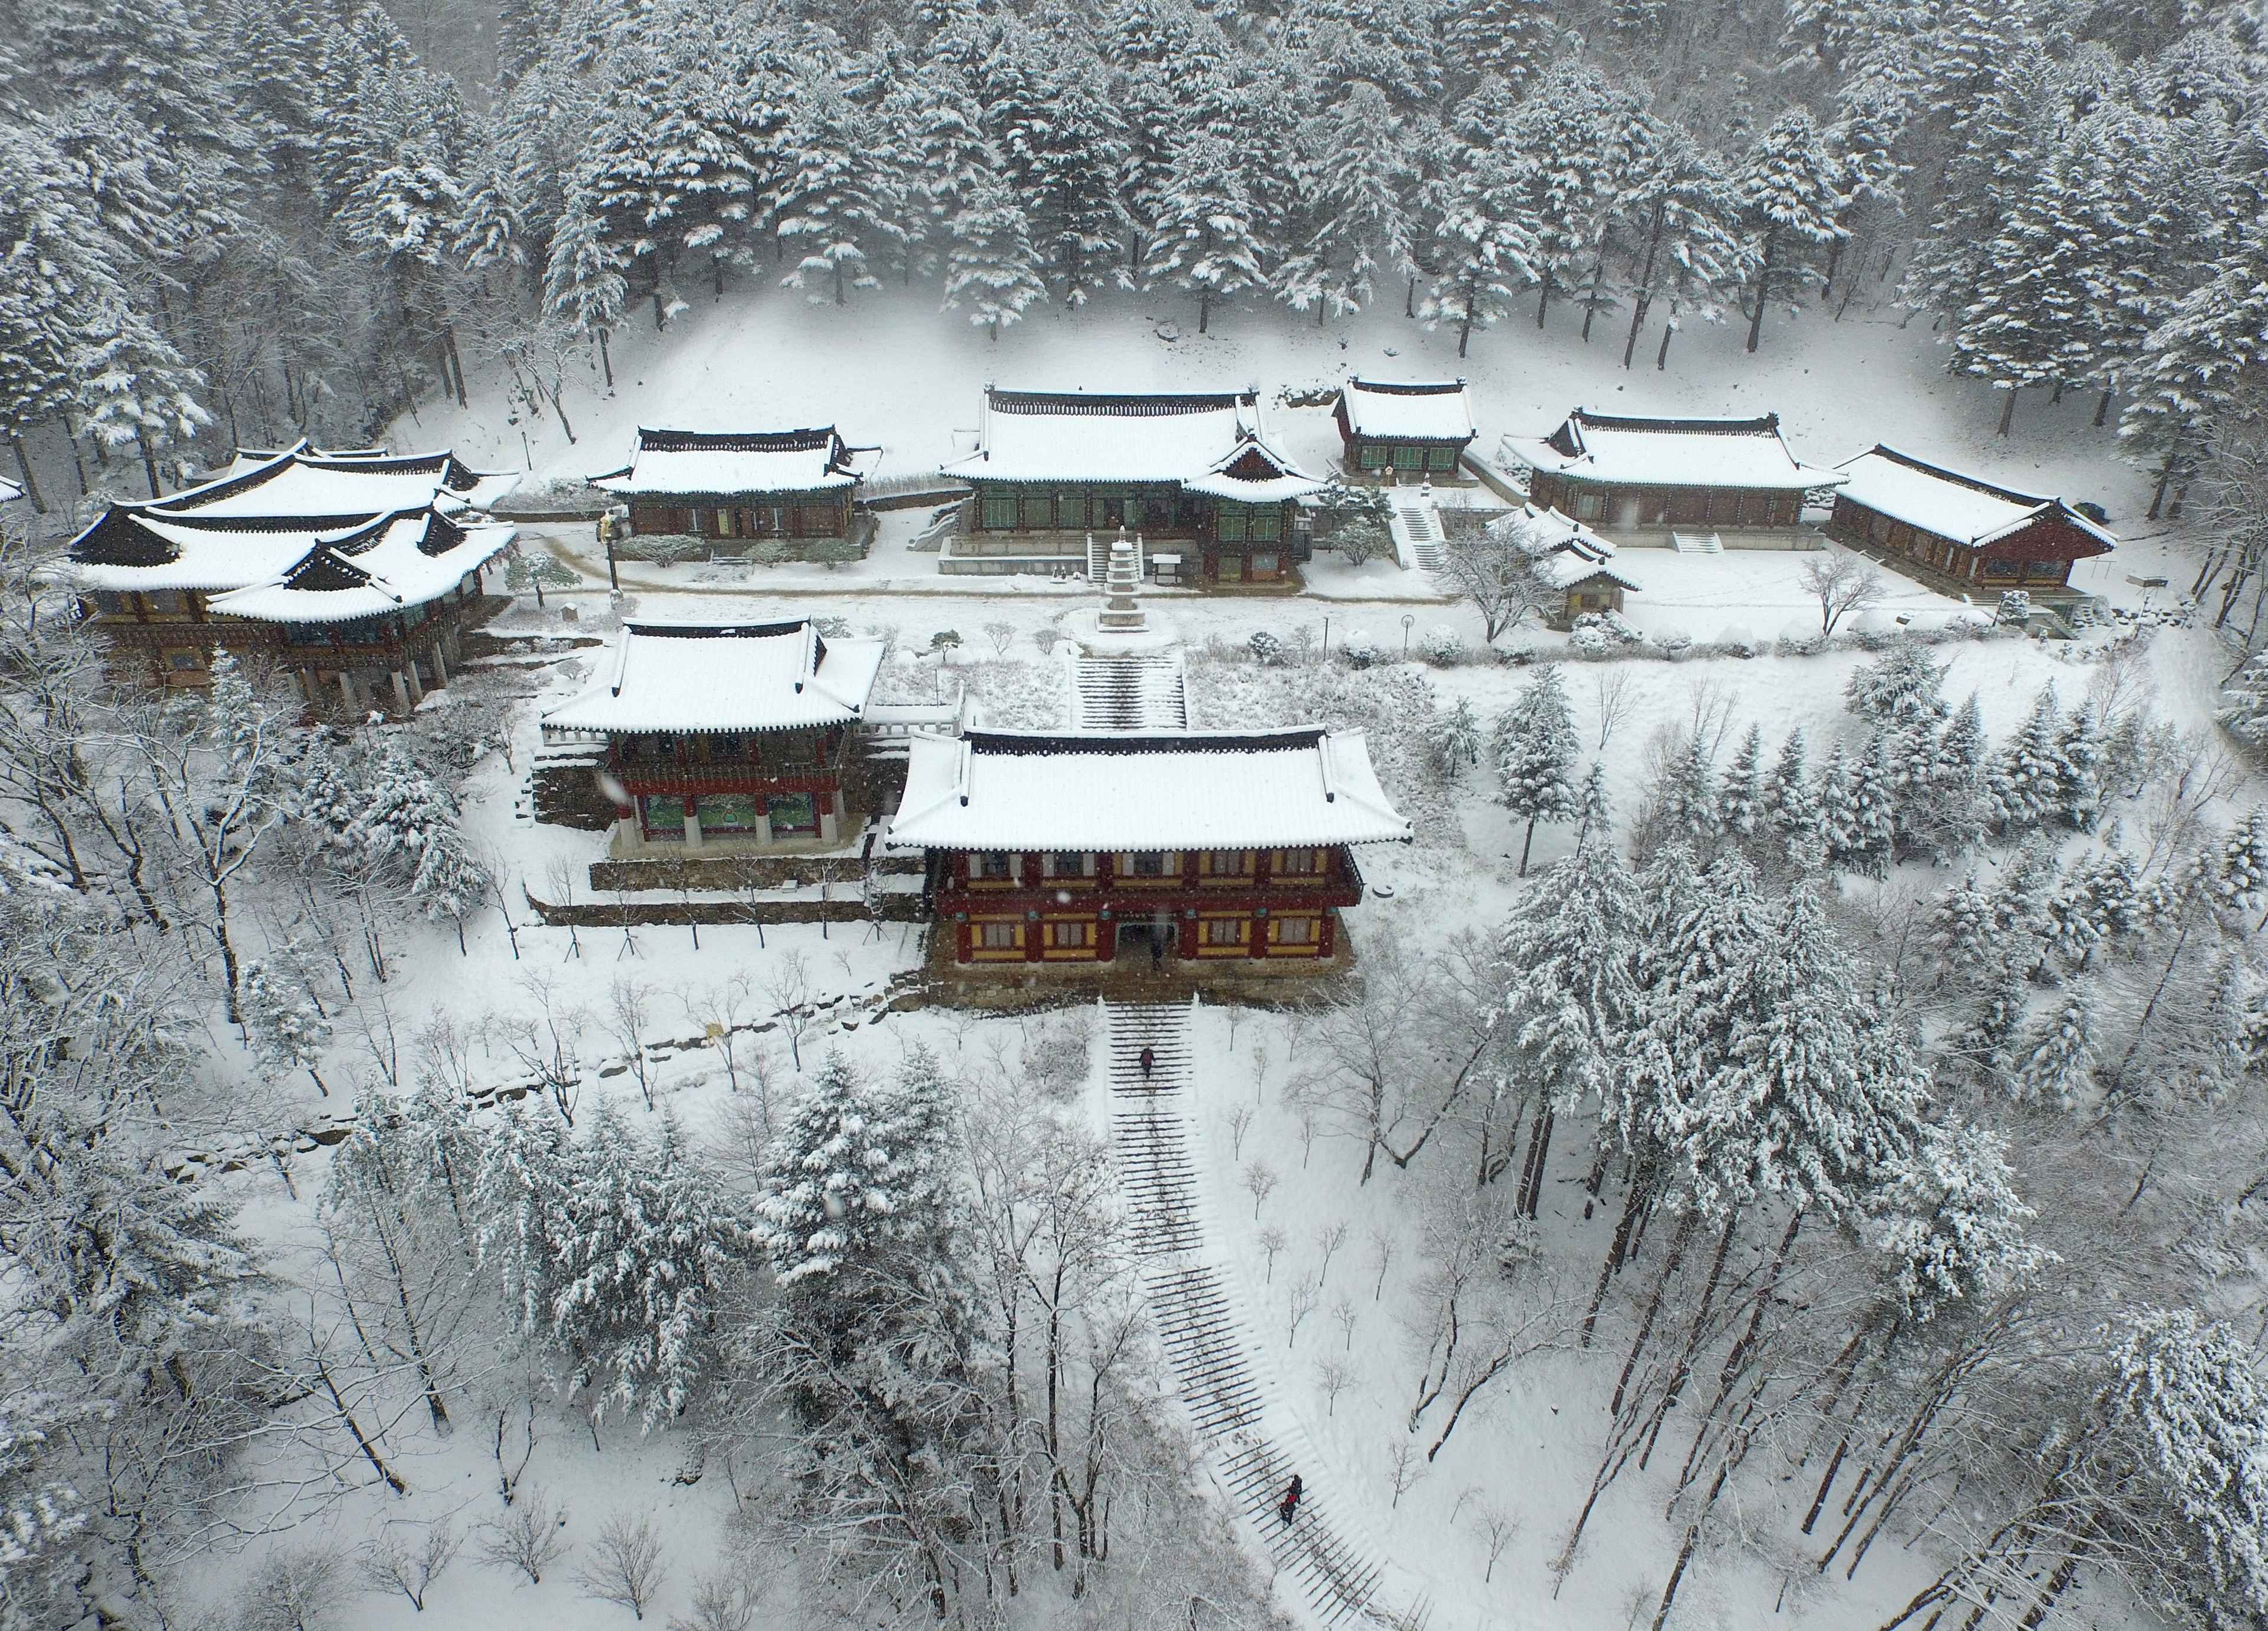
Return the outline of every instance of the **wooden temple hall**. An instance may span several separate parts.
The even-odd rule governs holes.
[[[1842,484],[1842,472],[1806,466],[1787,448],[1776,414],[1745,419],[1637,417],[1603,415],[1579,408],[1543,439],[1506,438],[1506,450],[1531,470],[1529,496],[1536,506],[1553,509],[1627,543],[1669,542],[1676,533],[1712,537],[1732,547],[1801,547],[1815,546],[1815,536],[1800,529],[1807,494]]]
[[[241,452],[225,472],[163,499],[116,504],[68,546],[63,570],[78,594],[82,614],[107,639],[114,669],[157,687],[203,688],[219,650],[264,662],[290,675],[310,707],[334,706],[350,716],[389,705],[405,713],[446,680],[464,630],[504,603],[481,594],[482,569],[513,545],[516,532],[483,513],[517,484],[517,475],[472,471],[449,452],[395,456],[381,449],[322,452],[304,443],[277,452]]]
[[[884,651],[881,641],[826,638],[812,621],[800,619],[765,623],[702,625],[642,621],[625,623],[584,692],[543,715],[546,742],[596,746],[618,815],[608,852],[614,859],[722,857],[784,849],[825,850],[839,845],[856,812],[846,799],[846,769]]]
[[[2007,488],[1879,444],[1840,467],[1847,481],[1838,490],[1825,531],[1838,540],[1881,557],[1885,563],[1947,592],[1961,593],[1972,588],[2017,589],[2053,600],[2070,597],[2070,570],[2078,561],[2110,553],[2117,541],[2106,528],[2064,500]]]
[[[715,541],[777,540],[793,546],[834,540],[863,546],[873,523],[853,503],[858,489],[875,467],[880,449],[852,446],[831,426],[770,431],[705,431],[640,428],[629,465],[590,478],[592,486],[625,500],[630,536],[680,535]]]
[[[911,739],[905,793],[885,841],[888,849],[924,855],[928,907],[959,965],[1091,965],[1128,957],[1190,966],[1228,959],[1313,968],[1339,951],[1339,913],[1360,901],[1365,885],[1352,853],[1357,845],[1409,841],[1411,828],[1382,792],[1361,734],[1309,727],[1258,731],[968,732],[960,737],[917,733]]]
[[[946,573],[1070,573],[1089,569],[1088,535],[1107,539],[1122,529],[1142,535],[1150,560],[1172,562],[1182,578],[1213,584],[1272,584],[1289,580],[1311,551],[1311,533],[1300,505],[1323,488],[1270,442],[1257,392],[1138,393],[1009,390],[987,386],[975,452],[944,467],[943,474],[973,487],[965,525],[939,558]]]

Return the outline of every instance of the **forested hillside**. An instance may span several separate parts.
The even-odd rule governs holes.
[[[1997,390],[2094,391],[2139,462],[2179,478],[2213,454],[2214,427],[2251,418],[2268,350],[2268,28],[2260,6],[1996,0],[1873,4],[1337,0],[980,4],[763,5],[720,0],[458,1],[397,7],[417,36],[464,60],[423,60],[386,9],[313,0],[0,0],[0,418],[24,474],[48,466],[122,491],[170,478],[235,443],[366,440],[421,393],[465,394],[466,369],[497,368],[533,412],[560,413],[565,366],[623,322],[666,323],[684,302],[790,288],[822,302],[916,281],[981,326],[1124,285],[1179,290],[1203,329],[1224,305],[1334,318],[1381,304],[1460,334],[1578,305],[1583,339],[1643,367],[1695,318],[1742,322],[1750,349],[1770,345],[1775,308],[1896,292],[1946,337],[1948,365]]]

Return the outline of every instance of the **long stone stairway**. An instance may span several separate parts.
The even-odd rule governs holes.
[[[1073,685],[1075,721],[1084,730],[1183,730],[1189,724],[1182,658],[1175,652],[1136,655],[1086,655],[1078,659]]]
[[[1114,1145],[1135,1251],[1141,1259],[1149,1308],[1200,1444],[1226,1494],[1316,1625],[1403,1627],[1424,1623],[1426,1605],[1420,1596],[1390,1587],[1388,1567],[1354,1540],[1311,1440],[1252,1362],[1258,1341],[1232,1284],[1208,1253],[1187,1107],[1196,1078],[1189,1009],[1176,1005],[1105,1003],[1106,1066],[1113,1102]],[[1293,1523],[1282,1523],[1277,1505],[1295,1471],[1307,1485]],[[1145,1077],[1139,1062],[1145,1046],[1152,1051],[1153,1068]],[[1389,1594],[1411,1598],[1389,1606]]]
[[[1389,533],[1394,536],[1401,565],[1431,575],[1440,572],[1446,564],[1443,548],[1444,530],[1439,509],[1431,498],[1396,496],[1393,500],[1393,515],[1389,523]]]

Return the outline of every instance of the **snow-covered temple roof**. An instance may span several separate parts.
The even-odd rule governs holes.
[[[1633,486],[1697,487],[1751,490],[1802,490],[1841,483],[1845,477],[1835,470],[1804,466],[1789,450],[1780,433],[1777,414],[1746,419],[1633,417],[1600,415],[1578,408],[1544,439],[1507,438],[1516,458],[1540,471],[1584,481]]]
[[[487,508],[506,496],[520,481],[518,474],[473,471],[452,452],[395,455],[379,449],[325,453],[304,441],[274,454],[240,453],[225,473],[199,484],[161,498],[117,506],[138,514],[171,517],[191,515],[214,518],[348,522],[433,504],[449,510]]]
[[[625,496],[728,496],[752,494],[800,493],[849,489],[871,474],[880,449],[850,446],[833,426],[774,431],[702,431],[641,428],[630,465],[589,479],[595,488]]]
[[[911,739],[906,791],[885,842],[897,849],[1145,851],[1366,843],[1406,840],[1412,831],[1381,789],[1362,732],[1303,727],[1258,731],[1061,732],[970,731],[958,738],[917,732]]]
[[[321,551],[362,555],[415,518],[433,524],[416,536],[429,541],[453,528],[476,542],[472,555],[455,543],[438,555],[414,540],[408,547],[426,559],[461,562],[457,577],[510,546],[512,530],[485,522],[478,512],[509,492],[519,479],[512,474],[475,472],[448,452],[396,456],[379,450],[321,453],[303,442],[279,453],[240,453],[225,472],[162,499],[114,504],[67,547],[70,577],[80,587],[98,591],[231,591],[272,587]],[[404,570],[400,590],[434,577],[434,570]],[[401,604],[417,604],[454,587],[454,576],[430,594],[414,594]],[[238,615],[268,615],[229,606]]]
[[[1255,502],[1302,496],[1322,487],[1268,442],[1256,392],[1144,393],[1013,391],[988,386],[977,451],[943,467],[946,474],[968,481],[1027,483],[1079,482],[1176,483],[1198,492]],[[1242,476],[1253,454],[1273,469],[1252,479]]]
[[[1853,503],[1943,538],[1973,547],[1986,545],[2043,518],[2063,521],[2091,538],[2099,547],[2084,553],[2105,554],[2117,544],[2114,535],[2059,498],[2029,494],[1923,460],[1881,444],[1842,464],[1847,478],[1839,494]]]
[[[626,623],[600,665],[593,685],[542,716],[545,731],[604,733],[781,731],[851,724],[862,718],[885,649],[881,641],[827,639],[806,619],[767,623],[725,624]]]
[[[4,477],[0,477],[0,503],[20,499],[25,496],[23,489],[15,482]]]
[[[1642,585],[1614,563],[1617,552],[1614,543],[1554,508],[1528,504],[1502,523],[1518,530],[1520,542],[1557,588],[1563,590],[1595,577],[1604,577],[1633,592],[1642,592]]]
[[[1476,433],[1464,380],[1440,382],[1393,382],[1366,379],[1358,376],[1346,380],[1340,392],[1340,408],[1351,432],[1358,436],[1387,439],[1469,443]]]
[[[214,613],[267,621],[306,624],[341,622],[392,613],[438,599],[452,591],[466,576],[512,546],[517,531],[509,525],[446,517],[429,507],[374,520],[344,533],[327,535],[275,578],[212,597],[207,606]]]

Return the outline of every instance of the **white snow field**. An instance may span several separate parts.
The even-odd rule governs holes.
[[[1552,1568],[1595,1463],[1621,1328],[1587,1355],[1560,1347],[1520,1361],[1426,1464],[1447,1406],[1425,1412],[1415,1481],[1395,1468],[1425,1366],[1422,1294],[1429,1225],[1469,1178],[1423,1161],[1358,1182],[1360,1142],[1304,1128],[1284,1093],[1302,1044],[1296,1018],[1208,1003],[1155,1020],[1188,1041],[1175,1098],[1193,1236],[1172,1241],[1211,1276],[1257,1406],[1248,1437],[1216,1431],[1167,1333],[1152,1367],[1175,1420],[1206,1448],[1207,1495],[1233,1514],[1292,1624],[1362,1623],[1340,1586],[1374,1566],[1373,1606],[1419,1605],[1432,1631],[1627,1631],[1653,1613],[1675,1544],[1661,1510],[1686,1446],[1675,1422],[1652,1469],[1610,1489],[1557,1596]],[[2139,605],[2129,576],[2181,576],[2168,530],[2138,523],[2148,484],[2088,422],[2092,400],[2028,401],[2013,437],[1994,438],[1992,393],[1947,378],[1926,333],[1880,315],[1776,320],[1758,356],[1721,329],[1682,334],[1665,372],[1616,367],[1617,348],[1517,321],[1476,334],[1462,361],[1453,337],[1383,313],[1323,329],[1256,308],[1224,312],[1209,336],[1158,337],[1188,314],[1158,297],[1035,313],[998,342],[916,299],[885,297],[836,311],[779,294],[694,305],[663,335],[632,326],[614,342],[615,394],[571,393],[576,445],[549,419],[510,423],[494,381],[475,381],[471,410],[426,408],[393,429],[396,446],[452,445],[472,464],[566,478],[620,467],[637,425],[757,429],[834,422],[852,443],[880,443],[882,477],[918,475],[967,451],[982,386],[1260,388],[1278,444],[1313,470],[1337,453],[1329,411],[1275,404],[1278,386],[1324,387],[1347,375],[1469,378],[1485,456],[1501,436],[1542,434],[1578,403],[1615,412],[1779,413],[1789,443],[1808,464],[1833,465],[1881,441],[2025,488],[2103,502],[2125,544],[2074,575],[2082,588]],[[485,913],[469,924],[464,955],[445,927],[416,931],[386,997],[404,1033],[444,1017],[473,1029],[477,1076],[512,1075],[489,1017],[542,1003],[580,1019],[599,1092],[645,1113],[619,1050],[592,1021],[619,977],[652,988],[655,1100],[696,1139],[727,1150],[741,1136],[736,1098],[686,1001],[739,973],[757,983],[800,958],[814,1015],[797,1043],[805,1075],[828,1047],[884,1072],[917,1040],[968,1071],[1021,1044],[1027,1019],[885,1004],[920,955],[912,927],[558,929]],[[703,567],[625,566],[626,609],[652,620],[823,613],[899,637],[877,696],[970,691],[981,718],[1008,726],[1069,724],[1073,687],[1037,646],[1092,589],[937,577],[934,555],[905,548],[919,516],[893,515],[866,562],[704,580]],[[1713,709],[1732,743],[1755,722],[1771,744],[1799,724],[1815,746],[1859,738],[1842,692],[1862,652],[1573,663],[1565,670],[1578,729],[1627,813],[1659,736]],[[1395,657],[1445,624],[1477,647],[1479,619],[1388,562],[1353,570],[1322,561],[1304,597],[1159,594],[1182,638],[1189,723],[1198,729],[1296,723],[1300,692],[1205,650],[1241,646],[1255,629],[1337,646],[1359,632]],[[617,1511],[652,1515],[666,1545],[666,1583],[646,1623],[688,1613],[695,1580],[718,1554],[734,1505],[734,1468],[699,1464],[688,1440],[541,1405],[526,1480],[556,1499],[578,1546]],[[1868,1631],[1935,1574],[1929,1547],[1877,1547],[1853,1580],[1817,1573],[1786,1506],[1795,1487],[1750,1476],[1736,1525],[1749,1544],[1705,1547],[1676,1603],[1676,1626]],[[1393,934],[1425,946],[1496,925],[1525,885],[1513,876],[1520,837],[1484,768],[1418,817],[1418,841],[1362,852],[1373,897],[1348,918],[1357,951]],[[1772,642],[1818,620],[1791,554],[1631,549],[1617,558],[1644,586],[1627,615],[1643,632]],[[519,808],[539,715],[588,682],[598,647],[530,653],[540,694],[516,705],[510,754],[491,753],[465,789],[468,827],[503,861],[509,900],[600,855],[600,835],[532,825]],[[351,1547],[397,1523],[493,1515],[496,1424],[468,1405],[449,1438],[408,1417],[385,1425],[409,1494],[356,1491],[328,1508],[320,1540]],[[578,1594],[569,1569],[530,1587],[466,1554],[420,1613],[402,1597],[357,1596],[339,1618],[356,1631],[520,1626],[615,1631],[627,1611]],[[1953,699],[1975,692],[1997,742],[2050,680],[2075,700],[2097,676],[2077,647],[2011,639],[1940,646]],[[1582,1291],[1614,1223],[1610,1206],[1587,1219],[1573,1138],[1554,1153],[1532,1283]],[[2161,716],[2187,728],[2207,723],[2226,662],[2205,630],[2164,628],[2146,649],[2139,681]],[[328,1156],[293,1158],[294,1196],[266,1165],[226,1179],[289,1273],[313,1263],[314,1195]],[[1477,662],[1348,676],[1350,686],[1405,672],[1492,720],[1528,678],[1522,669]],[[602,634],[617,616],[587,572],[585,590],[519,604],[496,634]],[[1261,1444],[1310,1491],[1309,1528],[1279,1535],[1248,1473]],[[1083,1112],[1103,1135],[1148,1109],[1114,1090],[1108,1025],[1099,1016]],[[1962,607],[1894,575],[1876,616],[1938,626]],[[759,1625],[800,1624],[784,1558]],[[799,1076],[784,1030],[757,1039],[781,1092]],[[527,527],[589,563],[588,526]],[[225,1604],[244,1564],[212,1563],[202,1591]],[[341,1037],[335,1078],[368,1072],[365,1044]],[[947,627],[964,636],[949,663],[912,653]],[[1535,868],[1568,853],[1572,831],[1538,832]],[[1565,638],[1528,627],[1503,643],[1553,654]],[[1256,1208],[1243,1175],[1258,1160],[1280,1183]],[[1602,746],[1602,686],[1626,689]],[[1292,1331],[1292,1297],[1314,1276],[1315,1298]]]

